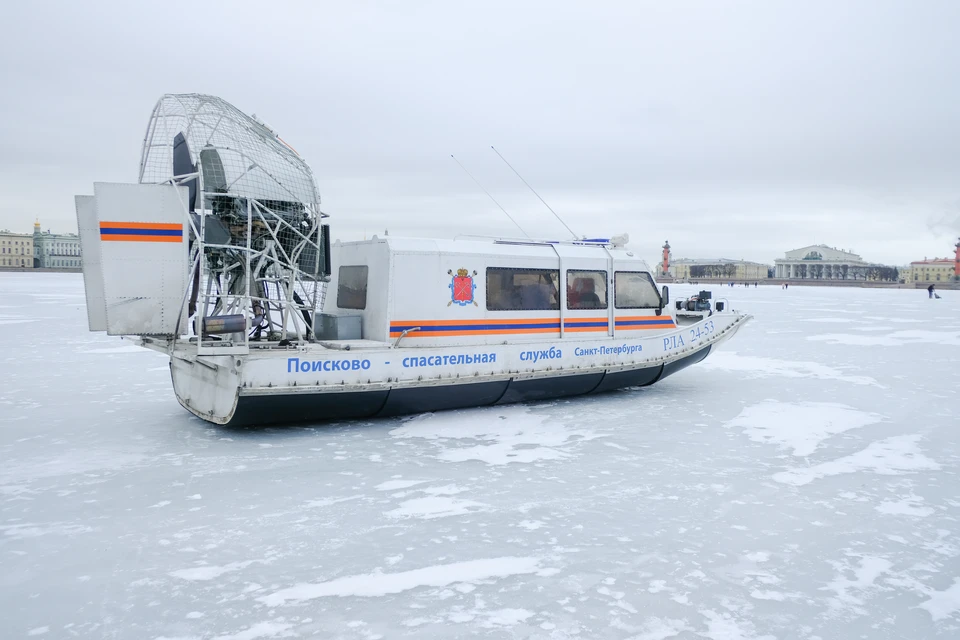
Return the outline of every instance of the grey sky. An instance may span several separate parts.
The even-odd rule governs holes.
[[[20,2],[4,8],[5,36],[0,42],[0,226],[28,233],[35,217],[53,230],[75,230],[73,194],[91,193],[93,181],[136,181],[141,141],[151,109],[163,93],[213,93],[266,120],[311,163],[337,234],[347,240],[389,229],[392,234],[450,236],[460,233],[517,234],[513,226],[448,156],[453,152],[533,236],[562,237],[564,229],[488,148],[493,143],[576,231],[586,236],[630,232],[631,244],[652,260],[668,238],[677,257],[731,257],[770,262],[787,250],[817,242],[855,250],[869,260],[898,264],[949,253],[960,230],[960,1],[739,2],[407,2],[137,3]]]

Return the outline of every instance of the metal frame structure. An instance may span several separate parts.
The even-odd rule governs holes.
[[[310,342],[314,314],[322,305],[325,282],[329,280],[329,228],[321,222],[328,216],[320,210],[320,198],[311,170],[299,154],[256,116],[248,116],[220,98],[199,94],[167,94],[155,106],[144,137],[138,182],[189,186],[189,202],[184,203],[185,227],[190,229],[189,271],[191,283],[180,306],[188,308],[189,327],[178,327],[176,340],[196,341],[198,354],[247,354],[253,342],[261,347]]]

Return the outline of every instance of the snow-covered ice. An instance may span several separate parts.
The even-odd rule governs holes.
[[[924,291],[761,287],[712,289],[756,318],[706,361],[651,387],[555,402],[422,415],[398,419],[261,429],[222,429],[190,417],[174,399],[164,357],[86,330],[83,289],[77,274],[1,274],[4,384],[0,393],[0,599],[3,637],[252,639],[291,638],[573,638],[710,639],[956,638],[960,630],[960,291],[930,301]],[[700,287],[672,286],[675,299]]]
[[[897,436],[870,443],[866,448],[853,454],[811,466],[794,468],[774,474],[773,478],[779,482],[797,485],[804,485],[823,477],[869,470],[876,474],[894,475],[916,471],[939,470],[941,466],[923,454],[918,444],[922,436],[918,435]]]
[[[774,443],[785,449],[791,449],[794,456],[807,456],[813,453],[821,443],[842,432],[881,421],[882,417],[871,413],[860,411],[844,405],[814,402],[792,403],[767,401],[749,406],[725,426],[742,428],[753,441]]]
[[[257,599],[272,607],[291,601],[298,601],[331,596],[351,596],[374,597],[398,593],[425,586],[444,587],[455,583],[485,581],[493,579],[538,572],[540,568],[538,558],[512,557],[502,557],[467,561],[426,567],[399,573],[377,573],[342,577],[324,583],[299,585],[279,591]]]

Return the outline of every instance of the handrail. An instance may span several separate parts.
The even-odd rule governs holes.
[[[398,347],[400,342],[407,334],[411,332],[420,330],[420,327],[412,327],[404,330],[394,343],[393,347],[396,348]]]

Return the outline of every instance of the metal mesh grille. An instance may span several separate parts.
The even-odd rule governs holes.
[[[255,340],[262,336],[286,338],[290,331],[303,341],[312,334],[312,317],[323,294],[326,275],[320,220],[326,216],[319,209],[320,200],[312,173],[303,159],[267,126],[218,97],[198,94],[165,95],[155,106],[144,141],[139,178],[141,183],[175,182],[189,186],[191,218],[191,261],[198,260],[190,304],[196,326],[218,326],[210,320],[217,316],[250,317]]]
[[[139,179],[140,183],[162,183],[174,177],[173,145],[175,136],[182,133],[188,143],[191,163],[199,169],[201,164],[206,168],[204,190],[263,200],[299,202],[312,208],[319,206],[320,199],[312,173],[302,158],[265,125],[248,116],[218,97],[199,94],[165,95],[156,105],[144,140]],[[210,149],[215,149],[219,157],[219,167],[213,166]]]

